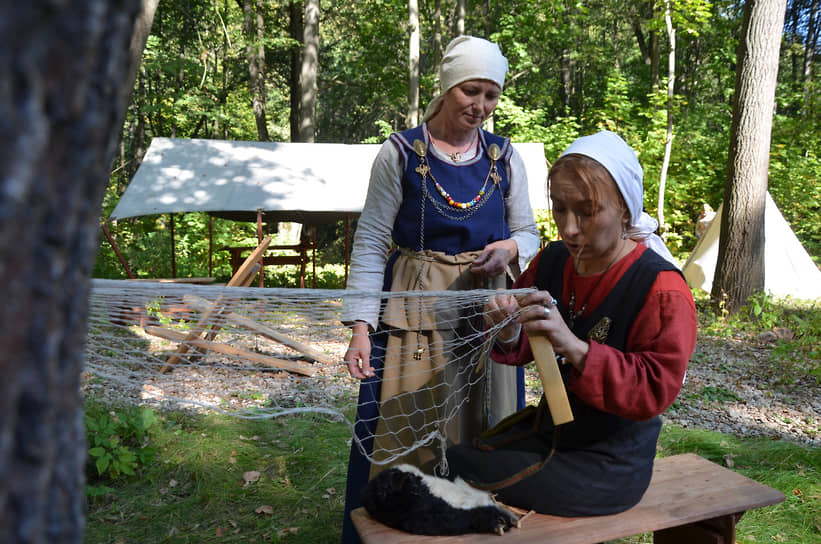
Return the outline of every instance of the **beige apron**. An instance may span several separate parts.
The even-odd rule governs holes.
[[[481,306],[470,313],[448,304],[446,299],[388,298],[381,320],[389,329],[381,388],[380,418],[374,442],[373,459],[379,463],[415,445],[420,446],[385,465],[371,463],[371,477],[392,464],[407,463],[430,470],[443,460],[444,447],[469,440],[517,410],[516,367],[493,363],[487,357],[487,346],[464,340],[465,333],[483,329]],[[434,291],[507,288],[507,274],[488,280],[473,275],[468,267],[481,252],[467,252],[451,256],[440,252],[426,251],[421,254],[403,250],[393,266],[392,292],[419,290]],[[420,309],[424,301],[432,303]]]

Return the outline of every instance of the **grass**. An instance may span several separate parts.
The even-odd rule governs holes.
[[[163,413],[149,432],[151,442],[158,452],[153,462],[146,464],[130,479],[105,483],[110,488],[105,495],[89,498],[86,543],[100,544],[177,543],[264,543],[315,544],[339,542],[350,430],[346,424],[311,415],[281,417],[271,420],[247,420],[228,416]],[[719,433],[665,426],[658,446],[661,457],[690,451],[782,491],[788,499],[782,504],[748,512],[738,525],[737,543],[783,542],[792,543],[821,542],[821,454],[816,450],[781,441],[735,437]],[[652,535],[639,535],[618,543],[650,543]]]
[[[267,543],[312,544],[337,543],[340,537],[350,433],[349,425],[314,415],[288,416],[264,420],[240,419],[219,414],[159,413],[139,445],[154,448],[153,459],[138,464],[135,475],[99,478],[90,466],[86,544],[198,543]],[[659,456],[693,452],[785,493],[785,503],[747,512],[737,527],[736,544],[773,543],[821,544],[821,459],[819,449],[763,438],[749,438],[665,424],[659,442]],[[745,319],[713,316],[700,308],[700,329],[712,335],[734,336],[742,333],[753,337],[776,326],[790,327],[792,340],[778,340],[771,363],[760,367],[756,371],[812,376],[821,384],[821,314],[816,306],[797,310],[761,298]],[[719,402],[737,400],[730,390],[712,386],[698,393],[705,399]],[[653,542],[650,534],[617,540],[610,544],[643,544]],[[137,410],[133,407],[94,407],[97,414],[115,410]]]

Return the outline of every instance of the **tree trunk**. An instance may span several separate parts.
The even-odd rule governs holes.
[[[432,62],[429,63],[429,66],[433,66],[436,72],[438,72],[441,61],[443,48],[442,45],[442,23],[441,0],[435,0],[433,19],[433,51]],[[440,81],[435,77],[433,91],[433,96],[439,95],[440,90]]]
[[[667,229],[665,222],[664,207],[666,180],[672,148],[673,136],[673,116],[676,70],[675,60],[676,50],[676,36],[672,21],[670,10],[670,0],[665,0],[665,21],[669,42],[667,96],[667,129],[664,156],[660,174],[657,209],[657,217],[662,237]]]
[[[803,70],[802,79],[804,91],[804,97],[802,111],[802,118],[807,118],[810,111],[812,72],[813,59],[816,51],[819,21],[819,11],[821,11],[821,2],[818,0],[812,0],[810,6],[810,12],[804,48]]]
[[[731,313],[736,312],[753,293],[764,290],[764,215],[768,176],[769,151],[782,27],[787,0],[748,0],[744,7],[742,26],[737,55],[737,67],[731,135],[717,263],[712,289],[713,301],[717,308],[721,306]]]
[[[301,48],[295,47],[291,48],[290,63],[290,78],[289,82],[290,96],[290,140],[293,142],[300,142],[300,134],[299,130],[301,115],[300,108],[302,95],[300,85],[300,79],[301,61],[302,53]],[[289,29],[290,38],[302,44],[303,36],[303,11],[301,1],[297,0],[291,0],[289,7],[290,20]]]
[[[418,0],[408,0],[409,14],[409,54],[408,59],[409,77],[408,100],[408,110],[405,123],[407,128],[413,128],[419,124],[419,92],[420,70],[419,64],[420,48],[420,36],[419,17]]]
[[[261,0],[244,0],[243,5],[245,35],[248,41],[246,47],[246,59],[248,63],[253,110],[256,123],[259,141],[270,141],[267,128],[266,111],[265,64],[263,7]]]
[[[24,543],[83,543],[85,499],[84,491],[85,439],[79,378],[83,367],[91,270],[97,249],[101,204],[134,81],[133,58],[129,50],[141,4],[139,0],[66,0],[46,3],[5,2],[0,27],[0,78],[4,90],[0,95],[0,238],[0,295],[2,299],[0,339],[0,414],[0,541],[7,544]]]
[[[456,6],[455,36],[462,36],[465,32],[466,3],[466,0],[457,0]]]
[[[305,0],[305,7],[303,51],[300,81],[301,92],[299,142],[315,142],[315,119],[317,95],[317,79],[319,44],[319,19],[320,9],[319,0]]]

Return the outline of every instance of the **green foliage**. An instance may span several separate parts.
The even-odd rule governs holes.
[[[89,466],[87,472],[88,480],[94,482],[112,482],[134,476],[154,459],[157,450],[150,444],[149,431],[158,420],[151,409],[131,406],[114,409],[97,403],[87,403],[84,416],[89,458]],[[93,495],[99,489],[91,491]]]
[[[569,3],[556,0],[513,0],[503,3],[467,3],[464,32],[497,40],[511,64],[503,95],[495,114],[495,131],[518,141],[544,142],[546,159],[551,163],[575,137],[606,127],[619,132],[637,151],[645,171],[645,209],[655,217],[668,111],[665,60],[669,47],[661,8],[645,2]],[[264,37],[246,37],[240,3],[193,0],[159,4],[123,132],[122,143],[103,202],[103,218],[108,216],[130,180],[152,136],[253,140],[257,138],[245,52],[248,45],[264,44],[266,66],[268,130],[274,140],[290,139],[292,67],[299,41],[290,35],[290,3],[263,3]],[[684,261],[695,244],[694,224],[705,203],[716,209],[723,199],[742,2],[687,0],[670,4],[677,38],[675,95],[672,106],[674,136],[664,197],[665,237],[675,256]],[[320,142],[379,143],[391,132],[406,128],[408,67],[407,4],[398,0],[332,1],[322,4],[315,137]],[[821,124],[818,112],[818,77],[805,79],[803,71],[808,3],[790,2],[785,26],[771,144],[769,191],[794,231],[816,261],[821,261],[821,184],[817,183],[821,165]],[[216,276],[220,282],[230,278],[228,255],[219,248],[255,238],[255,225],[215,219],[213,255],[209,263],[209,217],[204,214],[175,215],[176,276]],[[166,277],[172,274],[169,217],[151,217],[120,221],[110,227],[128,264],[139,277]],[[420,108],[424,108],[437,90],[436,72],[442,47],[456,34],[454,5],[445,1],[438,21],[428,9],[421,13]],[[93,276],[119,278],[126,275],[112,247],[102,239]],[[340,228],[335,228],[336,242],[324,238],[319,246],[323,264],[340,264],[345,260]],[[652,74],[651,37],[658,39],[658,74]],[[810,73],[821,73],[817,54]]]

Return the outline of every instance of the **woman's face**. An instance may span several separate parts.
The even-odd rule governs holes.
[[[474,129],[480,127],[485,120],[494,110],[498,102],[502,90],[496,83],[486,80],[469,80],[450,88],[445,95],[440,113],[445,116],[445,121],[459,128],[468,129]]]
[[[600,166],[594,166],[602,171],[595,174],[593,183],[598,184],[598,203],[594,202],[593,195],[587,193],[584,185],[573,175],[571,170],[564,170],[550,177],[550,197],[552,201],[552,213],[562,239],[579,266],[578,270],[587,273],[601,272],[611,262],[614,255],[621,250],[627,212],[623,205],[617,188],[607,172]]]

